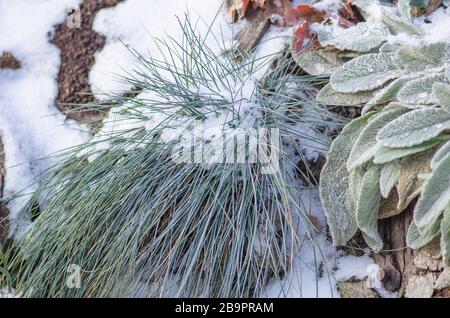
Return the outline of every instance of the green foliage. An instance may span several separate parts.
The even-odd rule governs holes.
[[[356,57],[336,68],[330,75],[330,81],[318,94],[318,101],[330,105],[345,105],[364,106],[362,112],[363,116],[350,122],[332,144],[320,182],[321,195],[330,228],[334,229],[342,224],[354,224],[354,219],[371,249],[379,251],[383,245],[377,231],[377,219],[399,214],[415,197],[419,196],[414,213],[414,220],[409,230],[407,241],[411,248],[420,248],[440,234],[444,259],[449,263],[450,232],[448,207],[450,203],[450,148],[448,132],[450,128],[450,80],[447,66],[450,61],[450,42],[427,43],[422,31],[414,22],[410,12],[410,0],[398,1],[396,11],[378,3],[379,15],[367,9],[369,2],[360,0],[353,3],[361,8],[366,21],[344,31],[335,25],[323,25],[319,27],[318,40],[323,45],[357,53]],[[339,236],[331,230],[335,244],[342,245],[349,236]],[[366,30],[371,28],[389,30],[384,38],[381,32],[373,36]],[[353,204],[334,204],[337,198],[345,198],[351,196]],[[354,45],[359,42],[353,38],[363,39],[367,36],[373,40],[366,43],[367,47]],[[406,42],[404,37],[412,37],[414,41]],[[345,177],[350,178],[348,182],[338,182]],[[425,4],[414,1],[413,5],[420,6]],[[340,35],[352,35],[351,39]]]

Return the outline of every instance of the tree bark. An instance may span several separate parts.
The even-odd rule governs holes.
[[[0,248],[4,243],[7,237],[9,228],[9,221],[8,219],[9,215],[9,211],[7,207],[0,202]],[[4,183],[5,169],[4,165],[5,161],[5,158],[2,140],[0,138],[0,198],[3,198],[3,191]]]
[[[438,279],[443,280],[449,273],[443,272],[444,266],[440,251],[439,238],[422,248],[414,251],[406,246],[406,237],[409,226],[413,219],[414,202],[402,213],[393,217],[379,221],[379,231],[385,243],[384,251],[380,253],[374,253],[373,258],[382,270],[382,281],[385,288],[390,291],[398,292],[398,297],[415,298],[450,297],[450,288],[438,283]]]

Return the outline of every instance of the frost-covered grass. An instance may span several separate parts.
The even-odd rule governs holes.
[[[80,152],[48,172],[34,195],[35,200],[45,203],[31,229],[11,250],[10,259],[15,287],[26,295],[41,297],[77,297],[134,295],[137,286],[148,285],[145,296],[244,297],[260,295],[270,277],[277,277],[291,269],[291,256],[299,244],[298,228],[303,229],[303,234],[314,242],[307,210],[302,204],[299,189],[299,177],[307,185],[313,186],[297,167],[299,147],[297,140],[314,138],[297,129],[298,125],[309,125],[313,131],[318,123],[326,124],[330,114],[315,107],[314,98],[306,92],[298,93],[292,87],[304,90],[312,79],[287,72],[287,61],[282,59],[274,71],[267,68],[273,56],[236,62],[228,51],[216,52],[205,41],[212,36],[215,42],[223,44],[223,39],[215,33],[197,34],[194,24],[188,19],[181,20],[182,40],[164,39],[155,41],[164,58],[142,55],[132,50],[138,64],[123,80],[144,92],[135,97],[116,96],[108,106],[114,106],[110,119],[92,141]],[[244,128],[279,130],[281,137],[279,145],[267,144],[272,153],[279,152],[280,159],[267,173],[259,163],[222,163],[203,165],[191,162],[178,163],[173,160],[173,150],[180,145],[193,126],[199,124],[214,129],[212,134],[200,137],[199,144],[204,146],[214,142],[217,135]],[[66,282],[71,264],[79,266],[82,271],[80,288],[68,288]],[[323,258],[321,247],[313,243],[318,259]],[[316,140],[318,144],[326,148],[326,143]],[[27,209],[32,210],[33,199]]]

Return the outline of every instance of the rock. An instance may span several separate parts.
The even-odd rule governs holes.
[[[345,281],[339,282],[338,289],[342,298],[379,298],[378,294],[372,289],[368,287],[366,279],[362,280],[360,279],[352,278]]]

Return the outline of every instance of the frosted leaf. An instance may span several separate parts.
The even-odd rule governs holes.
[[[436,138],[432,139],[421,144],[410,147],[404,148],[393,148],[382,146],[378,149],[374,156],[373,162],[377,164],[383,164],[394,160],[400,158],[410,155],[418,153],[434,147],[438,145],[442,142],[442,138]]]
[[[400,159],[400,173],[396,185],[398,196],[398,210],[400,211],[404,210],[417,195],[419,195],[423,185],[423,179],[419,178],[419,176],[430,172],[429,163],[429,159],[431,155],[431,151],[427,151],[409,156]]]
[[[357,6],[362,15],[366,21],[373,17],[376,18],[376,12],[374,12],[373,7],[374,4],[378,6],[379,3],[378,0],[352,0],[351,4]]]
[[[437,104],[438,100],[434,97],[433,92],[433,84],[440,81],[444,79],[444,74],[434,74],[436,75],[427,76],[413,80],[404,85],[399,91],[397,95],[399,102],[407,104]]]
[[[381,145],[388,147],[395,148],[409,147],[420,144],[437,136],[446,129],[450,129],[450,115],[441,109],[437,108],[425,108],[423,109],[414,110],[402,115],[381,129],[377,135],[377,139]]]
[[[408,110],[401,108],[395,109],[379,113],[371,119],[366,127],[362,131],[358,137],[352,149],[347,162],[347,168],[349,172],[356,167],[361,165],[371,160],[374,155],[380,146],[377,142],[376,137],[380,129],[390,122],[406,112]]]
[[[443,110],[450,114],[450,85],[445,83],[438,82],[433,84],[433,89],[432,87],[434,97],[438,100],[439,105],[441,106]]]
[[[421,32],[413,23],[402,17],[397,16],[390,12],[384,8],[381,8],[382,16],[382,21],[390,28],[391,32],[395,34],[402,33],[402,32],[409,33],[414,35],[418,35],[422,33]]]
[[[448,141],[440,147],[433,156],[433,157],[430,164],[432,170],[446,155],[450,154],[450,141]]]
[[[395,60],[399,67],[409,72],[414,73],[420,72],[432,68],[441,67],[448,59],[449,45],[444,43],[434,43],[427,45],[419,46],[405,45],[401,46],[396,53]]]
[[[356,217],[358,226],[363,233],[370,239],[365,242],[375,251],[380,251],[383,247],[383,242],[378,232],[378,213],[381,196],[379,186],[379,180],[381,171],[380,166],[374,165],[370,165],[364,175],[362,183],[361,190],[358,201]]]
[[[450,66],[448,67],[447,67],[445,71],[446,75],[447,81],[450,81]]]
[[[379,51],[385,53],[390,53],[397,52],[397,51],[401,46],[401,44],[396,43],[392,43],[386,42],[388,43],[384,43],[380,48]]]
[[[418,77],[416,76],[405,76],[395,80],[390,83],[385,87],[378,91],[371,100],[366,103],[369,105],[375,105],[384,103],[389,101],[394,100],[398,92],[405,84],[414,79]]]
[[[406,108],[412,110],[424,108],[432,108],[433,106],[422,104],[411,104],[396,102],[392,102],[383,108],[385,109],[389,107],[399,107]]]
[[[351,239],[357,230],[357,226],[354,213],[355,207],[349,193],[349,174],[346,168],[346,162],[349,154],[356,139],[360,132],[366,124],[371,114],[367,115],[354,120],[345,126],[342,131],[333,142],[330,147],[326,162],[321,172],[319,188],[320,196],[333,240],[334,245],[345,245],[349,239]]]
[[[322,46],[327,46],[329,45],[341,50],[348,50],[358,52],[367,52],[375,48],[378,48],[386,39],[390,34],[388,28],[382,23],[373,23],[361,22],[348,28],[343,28],[336,25],[327,25],[321,24],[316,27],[316,32],[319,41]]]
[[[346,63],[332,74],[330,78],[330,83],[333,89],[339,92],[346,93],[352,93],[360,91],[365,91],[372,90],[381,86],[390,80],[400,77],[402,74],[393,62],[392,57],[393,55],[389,53],[373,53],[360,56]]]
[[[450,206],[447,206],[445,210],[444,211],[443,218],[441,222],[441,248],[443,259],[446,265],[450,267]]]
[[[306,72],[311,75],[329,75],[336,69],[345,63],[349,59],[342,56],[338,51],[334,50],[326,49],[314,51],[307,51],[300,53],[292,53],[293,58],[298,65]]]
[[[354,169],[350,172],[349,191],[350,196],[353,202],[355,207],[356,207],[358,201],[362,183],[364,174],[366,170],[366,165]]]
[[[440,219],[434,223],[432,227],[426,233],[422,234],[418,231],[417,227],[414,222],[410,224],[406,238],[407,246],[413,249],[417,249],[422,247],[426,245],[432,241],[439,234],[440,230]]]
[[[373,91],[366,91],[354,93],[340,93],[333,90],[330,84],[327,84],[320,90],[316,97],[317,101],[323,104],[327,105],[331,105],[350,106],[359,105],[365,103],[373,97]]]
[[[422,193],[415,207],[414,214],[414,220],[420,233],[426,233],[442,213],[444,209],[448,206],[450,199],[450,155],[446,155],[436,166],[432,171],[431,175],[424,183]]]
[[[380,179],[379,184],[380,182],[380,192],[383,198],[388,198],[394,186],[398,179],[400,171],[398,162],[393,161],[385,165],[384,165],[381,171]]]
[[[412,19],[410,4],[410,1],[412,0],[398,0],[397,7],[399,12],[401,16],[402,17],[408,21],[411,21]]]

